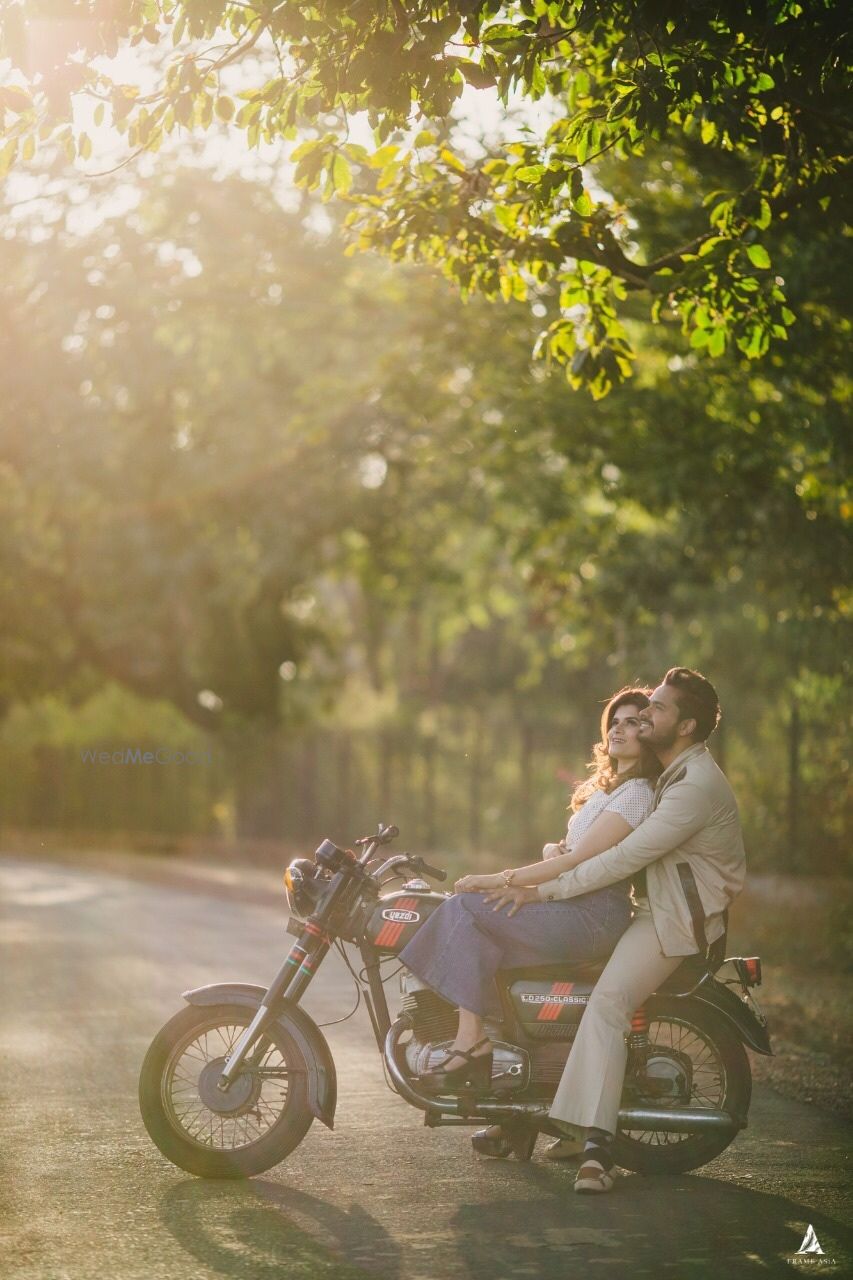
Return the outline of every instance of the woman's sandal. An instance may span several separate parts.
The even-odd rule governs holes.
[[[489,1089],[492,1079],[493,1052],[476,1055],[476,1050],[489,1043],[488,1037],[479,1040],[469,1051],[453,1049],[448,1052],[445,1062],[449,1062],[458,1057],[464,1059],[460,1066],[448,1070],[443,1066],[435,1070],[423,1073],[419,1078],[421,1083],[425,1084],[438,1092],[444,1092],[462,1088]]]
[[[472,1147],[475,1152],[495,1158],[508,1158],[512,1153],[512,1144],[504,1132],[501,1126],[490,1126],[497,1131],[492,1133],[489,1129],[479,1130],[472,1135],[471,1140]]]
[[[576,1176],[574,1191],[581,1193],[599,1193],[611,1190],[614,1184],[614,1179],[611,1172],[614,1166],[611,1154],[602,1148],[592,1147],[585,1151],[583,1160]]]
[[[513,1155],[520,1161],[527,1161],[531,1159],[538,1136],[538,1130],[527,1125],[510,1127],[494,1126],[500,1132],[492,1133],[487,1129],[476,1132],[471,1139],[471,1144],[474,1151],[496,1158],[507,1158]]]

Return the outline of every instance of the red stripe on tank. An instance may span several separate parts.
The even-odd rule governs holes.
[[[384,923],[374,941],[374,946],[393,947],[398,941],[402,934],[407,922],[397,922],[389,921]],[[398,900],[390,910],[410,910],[417,906],[417,899],[405,898]]]
[[[540,1009],[537,1020],[542,1021],[554,1021],[558,1019],[560,1014],[565,1006],[560,1002],[546,1002]],[[552,984],[550,995],[570,995],[575,983],[557,983]]]

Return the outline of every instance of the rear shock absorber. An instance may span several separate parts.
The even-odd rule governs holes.
[[[649,1049],[648,1032],[649,1025],[647,1012],[645,1006],[641,1005],[633,1014],[631,1020],[631,1028],[627,1038],[629,1073],[635,1075],[642,1073]]]

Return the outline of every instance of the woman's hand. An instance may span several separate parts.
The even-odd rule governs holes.
[[[498,911],[504,906],[508,906],[507,916],[513,916],[523,904],[539,902],[540,900],[536,886],[515,888],[502,886],[491,891],[486,894],[485,901],[495,903],[493,910]]]
[[[547,860],[564,855],[569,852],[564,840],[557,843],[547,843],[543,849],[543,860]]]
[[[454,893],[473,892],[485,892],[495,890],[504,885],[503,876],[499,873],[492,874],[472,875],[463,876],[454,883]]]

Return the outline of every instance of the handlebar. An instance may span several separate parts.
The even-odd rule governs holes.
[[[442,881],[447,880],[447,872],[434,867],[427,863],[419,856],[407,854],[400,854],[389,858],[373,872],[374,877],[381,881],[382,877],[395,868],[404,864],[417,873],[428,875],[433,878]]]
[[[354,841],[354,846],[364,850],[359,860],[361,866],[366,867],[374,855],[377,847],[388,843],[399,835],[399,829],[394,823],[384,828],[380,822],[377,833],[373,836],[360,838]],[[447,872],[431,865],[419,856],[404,854],[388,859],[375,874],[380,876],[392,866],[405,861],[416,871],[442,882],[447,879]]]
[[[419,856],[413,856],[408,859],[415,869],[421,871],[432,878],[442,882],[447,880],[448,872],[434,867]]]

